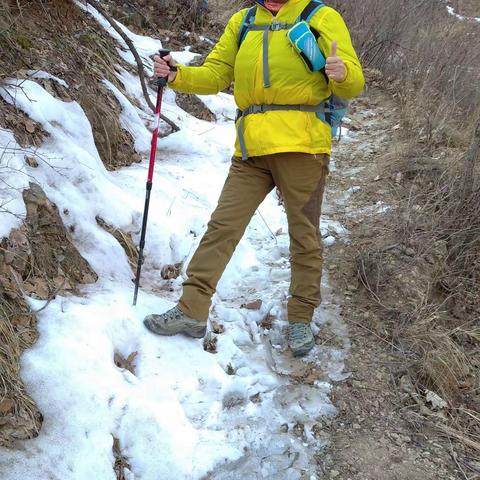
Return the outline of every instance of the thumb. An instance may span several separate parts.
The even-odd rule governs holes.
[[[332,57],[338,56],[337,55],[337,42],[335,39],[332,43],[331,47],[331,51],[329,56]]]

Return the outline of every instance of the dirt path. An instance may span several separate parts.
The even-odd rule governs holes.
[[[372,232],[365,228],[365,224],[382,224],[382,218],[393,198],[394,181],[384,176],[385,163],[388,159],[388,153],[393,149],[395,133],[398,129],[395,106],[386,94],[373,87],[365,96],[355,101],[352,107],[349,135],[335,148],[333,169],[330,180],[327,213],[346,225],[350,232],[350,243],[337,243],[327,250],[325,267],[344,302],[342,312],[352,344],[347,361],[350,379],[335,386],[333,402],[340,411],[333,421],[323,425],[325,437],[329,438],[330,446],[320,462],[325,478],[337,478],[343,480],[432,480],[466,478],[453,466],[451,457],[443,445],[419,429],[413,428],[415,418],[404,404],[402,396],[409,395],[409,384],[405,385],[403,391],[397,387],[403,362],[395,347],[381,335],[382,318],[372,318],[376,315],[357,277],[356,259],[361,242],[374,241]],[[328,328],[320,334],[326,338],[332,338]],[[380,326],[374,332],[371,328],[372,322]]]
[[[377,318],[372,302],[357,279],[356,258],[363,242],[372,242],[378,229],[370,230],[369,225],[385,225],[385,214],[394,200],[392,180],[385,172],[399,127],[395,105],[390,97],[378,89],[373,80],[371,90],[352,104],[345,138],[335,146],[322,219],[322,234],[325,246],[325,265],[322,283],[323,302],[314,319],[317,346],[304,360],[293,359],[286,348],[281,297],[289,290],[288,236],[285,229],[279,229],[278,207],[264,204],[255,217],[246,235],[268,273],[261,274],[255,269],[245,275],[230,299],[224,297],[214,310],[215,320],[226,325],[227,330],[243,353],[280,382],[281,386],[258,394],[252,401],[265,411],[265,418],[245,424],[244,419],[232,416],[230,428],[240,433],[249,443],[244,456],[237,462],[218,468],[207,478],[219,480],[242,478],[374,480],[451,480],[464,477],[456,470],[449,452],[433,435],[414,426],[416,419],[404,399],[410,395],[408,382],[400,388],[403,359],[382,333],[382,318]],[[238,340],[232,331],[238,323],[248,326],[253,345]],[[241,303],[262,299],[263,305],[259,312],[244,310]],[[264,228],[267,222],[271,224],[271,234]],[[280,416],[286,420],[278,430]],[[232,309],[238,313],[229,318]],[[380,326],[372,330],[372,324]]]

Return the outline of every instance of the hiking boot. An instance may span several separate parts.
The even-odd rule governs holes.
[[[144,320],[144,324],[148,330],[155,334],[165,336],[171,336],[182,333],[193,338],[204,338],[206,331],[206,323],[195,320],[183,313],[177,306],[161,314],[156,314],[148,315]]]
[[[288,328],[288,344],[294,356],[303,356],[307,354],[314,347],[315,343],[311,328],[309,324],[299,323],[291,323]]]

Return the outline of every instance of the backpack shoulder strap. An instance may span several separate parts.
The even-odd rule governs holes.
[[[240,47],[244,40],[249,30],[250,26],[254,23],[257,10],[257,6],[254,6],[249,9],[248,10],[246,14],[240,27],[240,29],[238,39],[238,47]]]
[[[311,19],[319,9],[325,7],[325,3],[323,1],[319,0],[313,0],[309,2],[309,3],[302,12],[299,17],[300,22],[301,21],[305,21],[309,23]]]
[[[314,15],[318,12],[317,11],[326,6],[324,2],[320,0],[314,0],[309,2],[309,3],[302,12],[299,17],[297,21],[305,21],[309,23]],[[319,32],[314,29],[310,27],[317,41],[320,35]]]

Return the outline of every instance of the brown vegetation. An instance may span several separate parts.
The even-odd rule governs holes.
[[[16,285],[11,283],[9,277],[5,278],[3,262],[0,262],[0,271],[2,275],[0,279],[0,377],[1,381],[0,392],[0,446],[11,446],[15,440],[32,438],[37,436],[42,422],[42,417],[34,402],[28,395],[20,378],[20,356],[23,351],[33,345],[37,339],[36,318],[23,298],[18,292]]]
[[[30,184],[30,188],[24,191],[24,198],[27,214],[25,222],[20,228],[12,230],[9,237],[1,240],[0,247],[0,445],[9,445],[18,439],[27,439],[37,435],[41,424],[42,416],[26,392],[20,377],[20,355],[26,349],[31,347],[37,339],[36,316],[25,300],[25,294],[48,302],[58,294],[75,293],[77,285],[95,282],[98,277],[86,261],[82,258],[72,243],[68,231],[60,218],[57,207],[49,201],[40,187],[35,184]]]
[[[122,86],[117,78],[114,63],[122,63],[117,57],[116,43],[109,35],[100,35],[97,22],[68,0],[17,1],[7,0],[0,0],[0,81],[9,78],[28,78],[27,70],[44,70],[65,80],[70,87],[67,89],[50,80],[40,81],[46,90],[64,101],[78,101],[92,124],[95,143],[106,167],[110,169],[128,165],[139,160],[134,148],[133,137],[120,126],[119,114],[122,109],[114,96],[100,82],[106,78],[121,90]],[[13,129],[18,142],[22,139],[24,128],[15,128],[23,114],[14,107],[7,119],[0,113],[0,126]],[[125,69],[132,69],[129,65],[123,63]]]
[[[407,0],[403,2],[379,0],[366,0],[359,3],[334,0],[329,3],[343,13],[350,28],[364,65],[379,69],[385,76],[386,84],[390,84],[391,92],[396,96],[405,112],[403,120],[405,127],[414,129],[418,132],[417,139],[432,146],[439,142],[450,145],[468,141],[468,129],[472,124],[472,117],[477,112],[480,93],[477,87],[480,77],[480,53],[478,35],[479,23],[462,22],[448,14],[443,2]]]
[[[392,152],[385,176],[395,179],[392,188],[396,201],[383,226],[373,225],[376,235],[360,247],[358,270],[363,284],[383,315],[382,332],[388,332],[391,342],[402,354],[402,363],[422,399],[429,390],[437,393],[448,404],[447,415],[437,415],[417,405],[421,414],[444,435],[461,442],[480,457],[480,386],[478,377],[480,330],[480,132],[479,117],[480,43],[479,39],[480,25],[476,22],[463,22],[448,14],[444,2],[366,0],[360,3],[332,1],[343,13],[350,27],[364,65],[378,69],[383,74],[383,85],[401,107],[399,119],[399,143]]]

